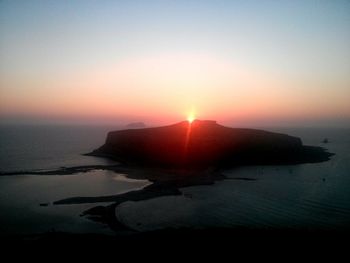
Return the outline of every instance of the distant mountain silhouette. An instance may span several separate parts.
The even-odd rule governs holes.
[[[135,165],[177,168],[202,168],[257,164],[291,164],[327,161],[332,154],[327,152],[322,147],[304,146],[300,138],[261,130],[225,127],[213,121],[204,121],[196,120],[192,123],[185,121],[169,126],[130,130],[124,130],[109,132],[105,144],[88,155],[109,157],[128,165]]]
[[[130,123],[126,125],[126,128],[131,129],[135,129],[144,128],[147,126],[142,122],[132,122],[134,123]]]

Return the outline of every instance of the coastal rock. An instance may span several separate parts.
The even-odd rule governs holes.
[[[226,127],[218,124],[214,121],[204,121],[196,120],[191,123],[185,121],[172,125],[162,127],[115,131],[109,132],[105,144],[88,155],[110,157],[125,164],[177,168],[200,168],[258,164],[291,164],[327,161],[332,154],[327,152],[322,147],[304,146],[300,138],[278,133],[269,132],[262,130]]]

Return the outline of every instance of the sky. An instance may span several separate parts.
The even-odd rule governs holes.
[[[183,120],[191,113],[199,119],[211,119],[236,125],[342,125],[350,123],[350,1],[325,0],[313,1],[227,1],[221,0],[213,1],[166,1],[73,1],[0,0],[0,123],[124,123],[138,121],[149,123],[170,123]]]

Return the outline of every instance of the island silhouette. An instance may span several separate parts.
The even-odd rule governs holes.
[[[209,120],[196,120],[192,122],[184,121],[172,125],[152,128],[130,129],[109,132],[105,144],[87,155],[108,157],[130,166],[140,166],[183,169],[203,169],[211,167],[218,168],[241,165],[290,164],[309,163],[327,161],[332,154],[320,147],[304,146],[300,138],[283,134],[270,132],[262,130],[226,127]]]
[[[85,211],[81,214],[92,220],[104,223],[117,232],[133,230],[118,220],[116,208],[121,204],[128,201],[140,201],[165,196],[171,196],[182,195],[181,188],[202,185],[210,185],[219,180],[256,180],[256,178],[228,178],[221,172],[226,168],[244,165],[280,165],[322,162],[329,160],[333,154],[328,152],[323,147],[305,146],[299,138],[283,134],[253,129],[233,128],[222,126],[213,121],[206,121],[196,120],[192,122],[185,121],[162,127],[122,130],[109,132],[105,144],[87,155],[111,158],[118,161],[119,165],[94,167],[98,169],[105,169],[124,174],[129,178],[136,179],[147,179],[152,183],[141,189],[114,195],[89,197],[85,196],[78,196],[55,201],[54,205],[110,202],[114,202],[108,206],[99,205]],[[84,172],[94,169],[93,165],[84,167],[75,167],[53,172],[69,173]]]
[[[81,216],[107,225],[118,234],[123,234],[139,235],[138,231],[133,229],[118,218],[118,206],[129,201],[140,201],[167,196],[176,196],[183,195],[182,188],[193,186],[211,185],[220,180],[245,180],[254,181],[260,179],[255,177],[229,177],[224,174],[225,169],[249,165],[290,165],[306,163],[312,163],[328,161],[333,154],[322,147],[304,145],[300,138],[289,135],[254,129],[232,128],[220,125],[214,121],[202,120],[184,121],[168,126],[148,128],[133,128],[109,132],[104,144],[92,152],[85,155],[111,158],[119,162],[111,165],[92,165],[65,167],[53,170],[45,170],[0,172],[0,176],[19,175],[64,175],[82,173],[97,170],[107,170],[122,174],[127,178],[143,180],[148,180],[149,184],[142,188],[112,195],[92,196],[74,196],[54,201],[53,205],[108,203],[108,204],[97,205],[82,212]],[[41,202],[39,206],[49,206],[48,202]]]

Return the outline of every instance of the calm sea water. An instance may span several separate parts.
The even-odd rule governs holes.
[[[259,228],[295,228],[350,229],[350,129],[325,129],[305,128],[283,129],[274,128],[269,130],[290,134],[302,138],[304,144],[322,146],[336,154],[330,161],[322,163],[285,166],[264,166],[242,167],[226,171],[225,175],[230,178],[254,178],[256,181],[228,180],[220,181],[211,186],[198,186],[181,189],[184,195],[171,197],[162,197],[144,201],[123,203],[117,209],[117,216],[123,223],[141,231],[145,231],[170,227],[230,227],[245,226]],[[122,175],[107,171],[96,170],[85,174],[40,176],[26,175],[0,177],[0,235],[41,233],[52,230],[85,233],[97,233],[114,234],[108,227],[79,216],[80,213],[96,204],[50,206],[53,201],[74,196],[95,196],[116,194],[144,187],[150,183],[146,181],[129,180]],[[0,171],[43,169],[51,169],[67,166],[98,164],[112,164],[113,162],[101,158],[89,157],[80,155],[94,149],[103,143],[107,133],[113,127],[18,127],[0,127]],[[327,144],[320,143],[326,137],[331,141]],[[48,203],[48,206],[39,206],[40,203]]]
[[[39,169],[56,169],[65,166],[72,166],[90,164],[110,164],[108,160],[100,158],[88,157],[81,155],[91,151],[104,143],[107,132],[118,127],[101,127],[79,126],[0,126],[0,171],[11,171]]]

